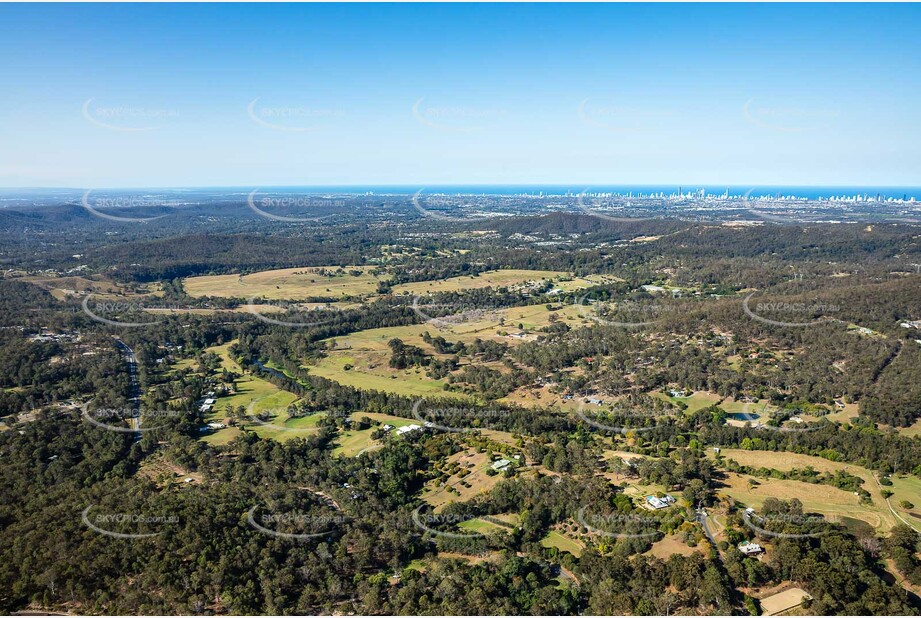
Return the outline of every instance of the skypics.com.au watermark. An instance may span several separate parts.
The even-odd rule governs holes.
[[[813,326],[823,321],[831,314],[838,313],[842,309],[840,305],[824,303],[815,303],[776,301],[770,302],[764,301],[758,302],[753,310],[751,306],[751,300],[757,292],[751,292],[742,300],[742,307],[745,314],[752,319],[767,324],[784,327],[804,327]],[[816,316],[808,321],[792,321],[782,320],[766,317],[762,314],[799,317]]]
[[[282,215],[272,212],[271,209],[282,209],[286,211],[293,209],[301,211],[314,211],[336,207],[341,208],[345,206],[346,202],[340,199],[327,199],[312,195],[267,195],[257,198],[260,189],[258,188],[249,193],[247,197],[247,206],[255,213],[262,217],[276,221],[291,223],[317,223],[330,218],[331,214],[312,216],[294,216]]]
[[[625,105],[599,105],[592,103],[590,98],[584,98],[577,107],[577,114],[580,120],[589,127],[617,133],[633,133],[661,128],[665,119],[675,116],[674,112],[668,111],[653,110]]]
[[[468,223],[489,220],[500,215],[496,212],[483,209],[483,206],[472,206],[466,203],[459,206],[451,203],[449,211],[442,207],[437,208],[428,203],[432,198],[424,200],[422,196],[424,189],[419,189],[411,199],[411,203],[418,212],[426,217],[444,221]],[[448,200],[456,202],[458,198],[448,198],[439,195],[438,200],[444,203]],[[446,214],[446,212],[463,213],[459,215]],[[469,215],[463,214],[470,210],[475,210]]]
[[[454,514],[439,514],[430,512],[422,513],[421,510],[424,506],[419,506],[412,513],[412,520],[414,525],[422,531],[437,537],[442,537],[448,539],[458,539],[465,540],[486,538],[483,534],[472,530],[468,532],[453,532],[438,529],[436,526],[448,526],[457,527],[466,522],[477,518],[477,516],[469,516]]]
[[[418,295],[413,298],[411,307],[415,314],[438,328],[448,328],[466,322],[480,320],[495,310],[471,304],[453,303],[433,303],[431,297]]]
[[[349,518],[343,515],[319,515],[304,513],[262,513],[257,516],[258,506],[253,506],[247,513],[247,523],[259,532],[274,537],[288,540],[303,541],[328,537],[340,526],[348,522]],[[292,527],[304,529],[319,529],[319,532],[287,532],[275,529],[279,527]]]
[[[155,430],[165,425],[163,419],[172,419],[188,417],[191,413],[178,410],[152,410],[140,412],[132,407],[116,408],[107,407],[89,411],[89,404],[82,406],[82,417],[89,423],[103,429],[119,433],[137,433]],[[121,424],[117,425],[112,423],[126,421],[133,423],[134,427],[127,427]]]
[[[828,534],[828,522],[822,516],[808,516],[800,514],[768,513],[759,515],[749,508],[743,515],[743,520],[746,526],[761,535],[770,537],[792,539],[813,538]],[[813,532],[788,532],[784,531],[778,532],[767,528],[769,527],[778,527],[782,530],[786,530],[792,527],[796,528],[811,527],[819,525],[826,529]]]
[[[575,301],[580,314],[584,317],[602,325],[629,328],[649,326],[661,321],[676,309],[672,306],[653,301],[647,302],[641,302],[629,300],[614,301],[613,303],[601,302],[593,302],[587,295],[583,295]]]
[[[179,112],[174,109],[137,106],[102,106],[94,104],[95,98],[91,98],[86,100],[82,106],[81,111],[83,118],[94,126],[111,131],[122,132],[145,132],[153,130],[163,125],[166,121],[174,120],[180,116]]]
[[[487,126],[495,123],[496,119],[505,119],[509,113],[503,109],[449,105],[451,106],[424,106],[424,97],[416,100],[411,109],[412,116],[421,124],[427,127],[441,131],[459,133],[469,133],[483,130]]]
[[[137,328],[154,326],[162,322],[162,319],[139,321],[135,320],[152,316],[157,312],[164,312],[189,311],[192,307],[175,303],[159,303],[148,305],[139,301],[103,300],[93,300],[95,294],[89,293],[83,299],[81,306],[84,313],[93,320],[106,325],[127,328]]]
[[[489,423],[499,419],[508,419],[512,413],[508,410],[498,409],[485,409],[459,406],[439,407],[423,407],[425,401],[420,399],[415,402],[412,408],[412,416],[429,428],[455,433],[462,433],[482,429],[489,429]]]
[[[659,411],[654,413],[619,406],[605,407],[601,403],[593,404],[581,400],[575,413],[580,421],[596,429],[615,434],[642,433],[654,430],[659,426],[658,422],[663,419],[676,419],[680,413],[676,410]]]
[[[176,200],[153,199],[137,196],[92,196],[94,189],[88,189],[81,198],[81,206],[88,212],[94,216],[105,220],[120,223],[146,223],[166,217],[167,214],[143,217],[133,217],[111,214],[111,212],[104,212],[99,209],[106,209],[112,211],[126,212],[139,209],[162,208],[174,208],[179,206],[183,203]]]
[[[254,296],[249,299],[247,306],[247,311],[261,321],[272,325],[293,328],[315,327],[331,323],[334,316],[342,311],[339,307],[327,305],[306,308],[301,304],[297,303],[279,302],[258,302],[263,299]],[[280,317],[271,317],[265,314],[266,309]]]
[[[592,197],[588,200],[589,204],[586,203],[586,197],[589,193],[587,188],[577,195],[577,208],[585,214],[615,223],[627,223],[645,221],[641,218],[621,216],[612,213],[612,208],[603,204],[602,199],[596,196]]]
[[[105,536],[121,539],[139,539],[155,537],[162,534],[162,530],[155,532],[122,532],[111,529],[127,526],[132,527],[161,527],[165,525],[175,524],[180,521],[178,515],[150,515],[142,513],[127,513],[123,512],[109,513],[96,513],[91,515],[90,511],[94,509],[96,505],[90,505],[81,512],[81,522],[95,532]]]
[[[248,117],[259,126],[276,131],[299,133],[315,130],[334,119],[343,119],[346,115],[344,110],[336,108],[318,108],[302,106],[272,106],[258,105],[261,97],[257,97],[248,104],[246,109]]]
[[[654,517],[631,513],[609,513],[605,514],[593,513],[586,513],[587,507],[583,506],[576,512],[576,521],[593,534],[618,539],[622,538],[630,539],[653,538],[660,534],[658,527],[661,521]]]
[[[827,125],[832,120],[841,117],[840,111],[829,109],[808,108],[801,106],[758,104],[756,98],[750,98],[742,105],[742,116],[750,123],[763,129],[788,133],[796,133],[815,130]]]

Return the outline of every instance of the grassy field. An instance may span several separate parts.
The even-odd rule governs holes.
[[[750,476],[732,473],[727,473],[726,486],[717,488],[718,493],[726,494],[747,506],[759,509],[768,497],[772,497],[785,500],[796,498],[803,504],[804,511],[820,513],[831,521],[841,521],[845,516],[859,519],[878,529],[888,529],[892,527],[892,518],[888,511],[882,512],[886,505],[860,505],[858,497],[853,494],[828,485],[812,484],[798,481],[754,478],[759,484],[750,489],[747,482]]]
[[[907,437],[914,437],[921,436],[921,418],[913,424],[905,428],[898,429],[899,433]]]
[[[808,596],[805,590],[798,588],[791,588],[760,599],[760,602],[764,615],[769,616],[776,615],[791,610],[801,604],[804,598]]]
[[[917,477],[909,475],[893,475],[891,478],[893,485],[887,489],[893,492],[890,502],[893,508],[907,521],[917,530],[921,530],[921,480]],[[914,505],[912,509],[907,509],[900,506],[901,500],[906,500]]]
[[[543,547],[555,547],[560,550],[568,552],[579,558],[585,548],[582,544],[556,531],[550,531],[540,542]]]
[[[672,555],[678,555],[689,556],[696,552],[701,552],[701,547],[690,547],[675,535],[670,535],[654,543],[651,549],[644,553],[666,561]]]
[[[183,286],[189,295],[195,297],[206,296],[244,298],[256,297],[271,300],[295,300],[313,298],[337,298],[347,296],[363,297],[375,294],[379,279],[372,275],[369,267],[347,266],[340,271],[335,267],[305,267],[265,271],[244,275],[238,274],[190,277],[183,280]],[[361,271],[358,275],[353,275],[350,271]],[[320,274],[319,270],[327,270],[327,274]]]
[[[458,526],[466,530],[480,533],[484,535],[488,535],[500,532],[507,533],[511,531],[510,529],[484,519],[476,518],[458,523]]]
[[[676,404],[680,402],[687,406],[686,413],[691,414],[699,410],[718,403],[723,399],[720,395],[704,391],[695,391],[688,397],[672,397],[668,394],[659,392],[652,393],[652,396]]]
[[[55,299],[63,301],[77,294],[82,294],[88,292],[94,294],[94,299],[103,299],[111,295],[121,295],[126,292],[120,285],[108,280],[95,280],[77,276],[53,277],[41,277],[31,276],[21,278],[22,281],[31,283],[49,292]]]
[[[783,471],[809,466],[820,472],[832,472],[844,470],[865,480],[862,487],[870,493],[873,503],[869,505],[860,504],[858,497],[853,494],[828,485],[819,485],[801,482],[771,479],[756,479],[760,484],[752,490],[747,487],[747,475],[730,475],[729,488],[718,490],[756,509],[769,496],[785,499],[798,498],[806,508],[826,515],[832,520],[843,517],[851,517],[862,520],[881,531],[888,531],[898,522],[889,510],[871,471],[856,465],[830,461],[819,457],[792,453],[776,453],[764,451],[749,451],[738,449],[723,449],[720,454],[747,466],[772,468]],[[897,501],[912,493],[914,479],[893,478],[893,505],[898,512]],[[913,500],[918,508],[921,500]],[[914,483],[914,487],[921,488],[921,483]]]
[[[333,451],[333,455],[337,456],[354,457],[363,451],[374,447],[375,443],[371,438],[374,428],[350,431],[344,431],[336,441],[337,446]]]
[[[478,453],[471,451],[461,451],[448,458],[448,462],[455,462],[470,473],[463,477],[458,474],[450,476],[445,483],[439,485],[435,480],[427,483],[421,497],[426,502],[434,507],[436,511],[450,502],[465,502],[484,492],[489,492],[504,476],[500,474],[489,476],[486,472],[492,462],[486,453]],[[462,481],[470,486],[465,486]],[[454,491],[448,491],[451,487]]]
[[[246,423],[242,424],[246,429],[251,430],[263,437],[286,440],[311,434],[316,431],[316,425],[321,415],[314,415],[292,419],[287,416],[286,408],[297,400],[296,395],[281,389],[271,383],[251,374],[244,373],[243,368],[230,357],[229,348],[235,342],[229,342],[223,345],[209,348],[205,351],[215,353],[221,358],[221,367],[242,375],[235,381],[235,394],[218,398],[212,410],[206,417],[206,422],[222,422],[233,415],[229,412],[241,405],[247,412],[247,416],[253,416],[265,412],[273,413],[271,418],[265,424],[255,423]],[[203,437],[205,441],[215,444],[225,444],[243,433],[239,427],[226,427],[219,430],[207,432]]]
[[[573,291],[590,287],[620,282],[623,282],[622,278],[611,275],[594,274],[581,277],[573,277],[568,280],[559,280],[555,282],[555,287],[565,292]]]
[[[470,344],[476,338],[500,341],[513,346],[536,336],[527,334],[522,338],[508,336],[510,332],[520,333],[519,325],[527,331],[548,326],[552,314],[562,321],[579,324],[578,307],[568,306],[552,312],[542,305],[505,309],[478,316],[475,320],[448,325],[441,321],[415,325],[371,329],[328,340],[331,350],[325,358],[307,368],[311,373],[352,387],[410,396],[441,396],[464,400],[471,398],[463,393],[452,393],[444,390],[445,381],[428,378],[422,368],[415,367],[403,370],[396,370],[389,367],[391,352],[387,342],[395,338],[401,339],[404,343],[422,348],[426,352],[442,359],[449,356],[437,354],[434,348],[422,340],[423,333],[428,332],[434,336],[441,335],[451,342],[460,341]]]
[[[456,277],[435,281],[415,282],[394,286],[392,292],[397,295],[407,294],[412,295],[420,295],[439,292],[448,292],[489,287],[512,287],[533,282],[539,282],[545,280],[555,281],[563,277],[568,277],[568,273],[557,271],[551,271],[505,269],[484,272],[477,275]]]
[[[364,450],[378,448],[382,443],[375,442],[371,436],[377,427],[372,427],[364,430],[351,430],[343,432],[337,440],[337,446],[333,451],[334,455],[349,457],[355,457]],[[357,420],[363,417],[367,417],[381,424],[390,424],[396,428],[416,423],[415,419],[410,419],[379,413],[370,413],[358,412],[351,414],[351,420]]]

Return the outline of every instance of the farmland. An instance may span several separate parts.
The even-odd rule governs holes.
[[[859,466],[830,461],[819,457],[792,453],[781,454],[762,451],[750,451],[738,449],[724,449],[720,454],[743,465],[759,468],[763,467],[786,471],[796,468],[802,469],[808,466],[820,472],[834,472],[842,470],[864,479],[863,488],[871,494],[872,504],[864,504],[852,493],[826,485],[819,485],[791,480],[768,479],[754,477],[758,484],[751,490],[748,485],[749,475],[729,473],[726,487],[719,490],[749,506],[759,507],[768,496],[788,500],[795,497],[803,503],[805,509],[827,515],[831,519],[850,517],[862,520],[874,527],[886,531],[899,523],[888,508],[872,472]],[[903,486],[901,493],[910,495],[911,486]]]
[[[255,298],[270,300],[304,300],[314,298],[364,297],[374,293],[380,279],[372,274],[370,267],[305,267],[263,271],[250,274],[213,275],[190,277],[183,280],[183,287],[189,295],[195,297],[206,296],[250,299]]]
[[[455,277],[440,280],[402,284],[393,287],[393,293],[399,295],[419,295],[490,287],[494,288],[532,285],[543,282],[554,282],[564,277],[568,277],[567,273],[556,271],[504,269],[483,272],[476,275]]]
[[[421,348],[427,353],[442,358],[433,347],[422,339],[424,332],[469,344],[477,338],[502,342],[513,346],[535,336],[509,337],[509,330],[529,332],[548,326],[552,314],[562,321],[579,324],[582,320],[577,307],[567,306],[551,311],[543,304],[499,310],[475,317],[468,321],[449,324],[441,320],[434,320],[425,324],[364,330],[325,341],[328,347],[327,356],[316,363],[308,366],[310,373],[353,387],[411,396],[440,396],[458,399],[470,399],[465,393],[445,392],[444,387],[447,381],[428,377],[419,366],[400,370],[389,368],[390,349],[387,343],[394,338]]]

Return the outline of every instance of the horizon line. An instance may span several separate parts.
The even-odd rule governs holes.
[[[768,189],[773,188],[800,189],[921,189],[921,184],[785,184],[678,182],[644,183],[592,183],[588,184],[530,183],[407,183],[296,184],[252,184],[230,185],[145,185],[123,186],[10,186],[0,185],[0,191],[89,191],[128,190],[204,190],[227,189],[252,191],[254,187],[275,189],[302,188],[341,189],[368,188],[396,188],[403,189],[414,187],[418,190],[424,190],[428,187],[437,188],[556,188],[577,191],[573,187],[580,186],[582,192],[597,189],[621,187],[641,188],[652,187],[658,188],[673,187],[677,189],[711,187]]]

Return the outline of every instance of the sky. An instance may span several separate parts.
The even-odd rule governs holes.
[[[921,23],[921,5],[807,4],[230,4],[106,4],[0,5],[0,187],[74,187],[78,188],[333,185],[557,184],[575,186],[626,184],[921,186],[921,49],[915,39]]]

